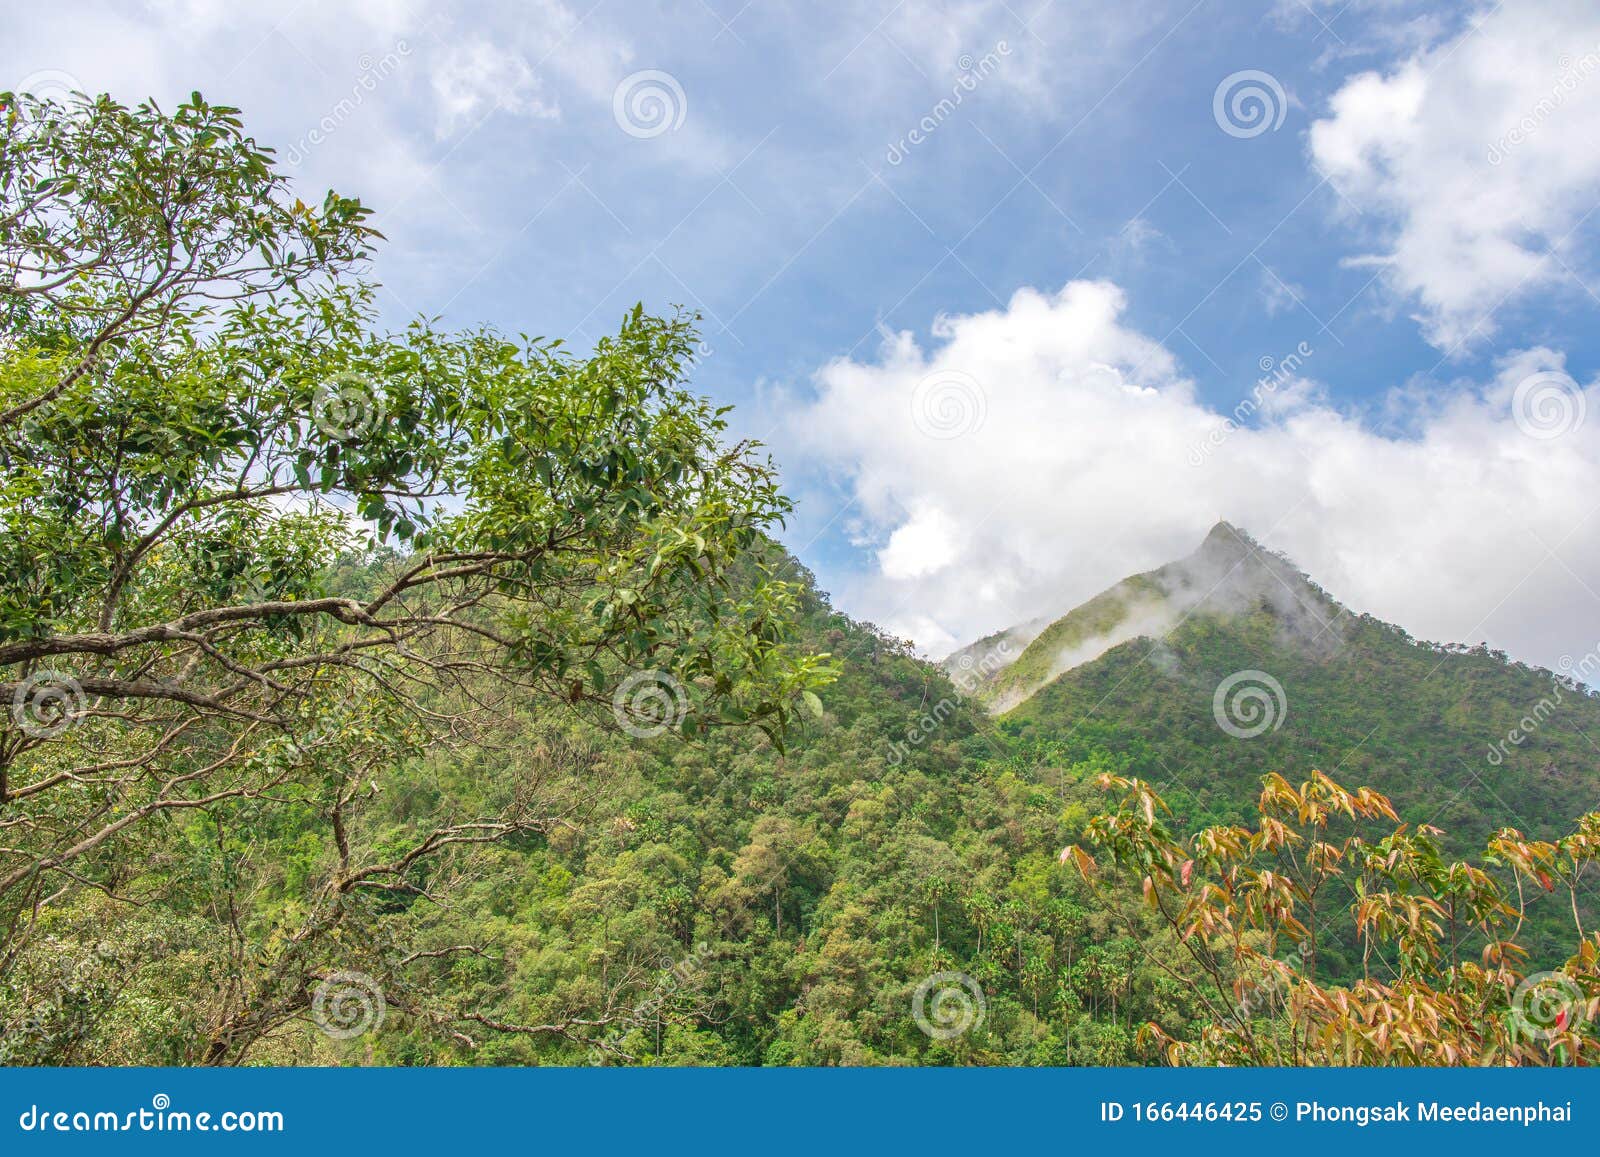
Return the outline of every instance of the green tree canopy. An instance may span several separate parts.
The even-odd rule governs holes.
[[[750,722],[777,732],[824,668],[784,643],[793,592],[769,573],[770,532],[790,509],[756,443],[727,441],[723,412],[686,389],[695,319],[632,313],[586,356],[545,338],[445,330],[423,319],[394,334],[378,327],[366,268],[377,234],[362,203],[333,193],[307,206],[234,110],[193,97],[173,111],[86,98],[62,104],[0,93],[0,703],[0,796],[8,832],[0,858],[0,967],[27,938],[45,906],[84,886],[115,893],[144,825],[242,800],[300,801],[322,814],[339,853],[322,883],[331,911],[362,890],[420,889],[420,866],[454,844],[504,837],[550,817],[513,789],[497,816],[465,817],[370,854],[348,845],[361,793],[353,771],[447,733],[497,695],[586,709],[644,735]]]

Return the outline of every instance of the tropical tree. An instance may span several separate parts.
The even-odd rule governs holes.
[[[133,904],[151,898],[139,861],[175,828],[212,826],[226,862],[225,822],[285,809],[320,834],[322,852],[264,970],[234,970],[201,1033],[205,1060],[237,1059],[267,1030],[306,1009],[336,930],[403,897],[430,896],[441,856],[568,823],[585,769],[562,757],[492,791],[494,813],[449,813],[426,827],[375,834],[359,817],[371,809],[379,771],[447,739],[483,738],[487,719],[528,701],[585,711],[644,737],[750,723],[778,734],[824,674],[823,660],[785,643],[794,591],[774,576],[768,534],[790,510],[757,443],[727,441],[724,413],[687,389],[695,319],[633,313],[583,357],[554,340],[414,322],[397,334],[379,328],[366,267],[379,237],[360,201],[334,194],[306,205],[234,110],[193,97],[172,111],[84,97],[63,103],[0,92],[0,708],[0,978],[52,913],[88,891]],[[378,971],[411,955],[397,944],[375,954]],[[246,958],[252,935],[239,929],[230,952]]]
[[[1600,1060],[1600,935],[1583,929],[1579,903],[1580,879],[1600,854],[1600,813],[1585,815],[1572,835],[1553,841],[1531,841],[1509,828],[1493,837],[1481,866],[1443,858],[1435,827],[1402,825],[1381,835],[1376,825],[1399,821],[1388,799],[1366,787],[1350,792],[1318,771],[1297,786],[1275,773],[1264,777],[1256,826],[1217,825],[1182,841],[1165,825],[1163,800],[1141,779],[1104,775],[1100,785],[1120,796],[1116,810],[1094,818],[1084,832],[1088,849],[1074,844],[1061,852],[1109,904],[1108,887],[1130,876],[1185,955],[1151,957],[1202,997],[1210,1016],[1187,1040],[1152,1021],[1141,1034],[1174,1064],[1360,1065],[1578,1064]],[[1565,890],[1575,925],[1576,949],[1559,970],[1525,973],[1526,949],[1516,941],[1532,894],[1550,893]],[[1320,955],[1343,931],[1361,945],[1360,975],[1349,983],[1332,983],[1319,972]]]

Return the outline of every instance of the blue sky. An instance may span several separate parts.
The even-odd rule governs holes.
[[[1573,665],[1600,644],[1600,409],[1595,250],[1600,194],[1600,13],[1576,0],[1420,5],[1401,0],[1111,3],[1026,0],[877,0],[855,4],[545,0],[534,3],[304,2],[251,13],[211,0],[28,8],[9,16],[0,82],[173,100],[193,88],[237,106],[314,194],[331,184],[372,204],[389,239],[376,266],[387,322],[422,314],[589,343],[635,302],[701,309],[707,346],[696,384],[736,410],[737,430],[770,443],[801,510],[787,538],[844,608],[939,651],[978,634],[1072,605],[1121,577],[1190,550],[1217,517],[1233,520],[1299,560],[1337,596],[1429,637],[1496,644],[1545,665]],[[1245,414],[1266,365],[1278,376]]]

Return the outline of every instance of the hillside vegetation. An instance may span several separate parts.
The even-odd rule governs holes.
[[[1284,559],[1264,549],[1245,532],[1224,524],[1213,530],[1195,556],[1120,584],[1044,630],[983,692],[996,708],[1048,670],[1062,649],[1080,648],[1093,631],[1103,636],[1128,623],[1162,622],[1160,632],[1128,639],[1056,675],[1001,717],[1001,729],[1028,750],[1047,749],[1068,761],[1099,760],[1159,787],[1184,831],[1247,818],[1263,776],[1315,768],[1382,791],[1409,821],[1442,828],[1446,850],[1467,855],[1507,825],[1539,839],[1560,836],[1600,799],[1600,699],[1570,677],[1521,665],[1485,647],[1445,646],[1417,641],[1398,628],[1341,606]],[[1536,907],[1527,937],[1541,960],[1563,953],[1565,915]],[[1596,898],[1585,888],[1581,904],[1593,910]]]
[[[378,237],[361,202],[334,194],[307,206],[234,111],[194,96],[176,109],[0,95],[0,886],[0,1064],[692,1064],[1579,1063],[1595,1059],[1600,945],[1587,907],[1598,853],[1593,699],[1493,653],[1429,647],[1339,607],[1289,565],[1223,525],[1195,557],[1129,581],[1064,620],[1007,633],[1022,649],[1010,666],[970,647],[944,670],[838,610],[776,541],[792,508],[759,445],[730,439],[725,411],[691,391],[696,319],[631,311],[590,350],[419,320],[396,334],[379,328],[364,268]],[[1517,743],[1488,746],[1535,712]]]
[[[1114,752],[1120,767],[1168,787],[1177,813],[1197,823],[1246,815],[1262,775],[1287,768],[1337,768],[1344,779],[1377,787],[1407,813],[1447,829],[1458,847],[1476,847],[1507,822],[1538,835],[1557,835],[1600,798],[1600,699],[1569,677],[1527,667],[1484,647],[1444,646],[1415,640],[1398,628],[1344,608],[1284,560],[1224,523],[1190,559],[1126,581],[1045,629],[985,693],[1000,699],[1046,670],[1056,652],[1117,626],[1116,611],[1140,591],[1145,605],[1163,607],[1170,627],[1114,644],[1097,658],[1059,673],[1003,716],[1005,731],[1027,740],[1063,743],[1069,753]],[[1241,671],[1271,677],[1241,680],[1219,704],[1218,687]]]

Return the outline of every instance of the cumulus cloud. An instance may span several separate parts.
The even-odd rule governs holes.
[[[1430,343],[1454,352],[1494,332],[1494,311],[1502,304],[1572,277],[1584,259],[1577,243],[1600,190],[1600,10],[1590,0],[1530,0],[1489,9],[1452,37],[1415,52],[1387,71],[1366,72],[1348,80],[1332,97],[1330,114],[1311,125],[1310,156],[1358,220],[1379,220],[1383,250],[1363,260],[1382,266],[1392,290],[1413,304]]]
[[[867,569],[835,583],[843,605],[936,654],[1009,625],[1069,609],[1123,577],[1190,553],[1215,521],[1228,519],[1289,554],[1344,603],[1440,641],[1492,642],[1527,660],[1554,665],[1563,654],[1581,654],[1600,640],[1600,599],[1582,576],[1600,575],[1600,526],[1591,482],[1600,466],[1600,386],[1572,381],[1558,352],[1531,348],[1501,361],[1491,380],[1427,394],[1410,386],[1406,405],[1429,404],[1402,437],[1378,433],[1359,417],[1330,408],[1313,382],[1316,349],[1286,350],[1279,366],[1226,408],[1205,405],[1171,352],[1126,324],[1123,291],[1108,282],[1075,281],[1053,294],[1024,288],[1001,310],[940,319],[927,346],[908,333],[887,334],[876,358],[828,363],[815,377],[815,397],[794,404],[789,417],[802,451],[830,463],[877,548]]]

